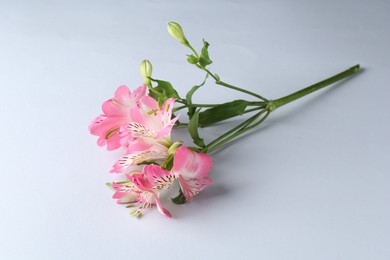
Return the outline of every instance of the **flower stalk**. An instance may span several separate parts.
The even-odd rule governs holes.
[[[358,64],[344,71],[324,80],[305,88],[293,93],[281,98],[274,100],[272,100],[272,102],[275,107],[275,109],[283,106],[300,98],[318,90],[344,79],[353,75],[359,72],[360,70],[360,65]]]

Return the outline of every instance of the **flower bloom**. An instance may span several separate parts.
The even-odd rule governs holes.
[[[114,193],[113,198],[118,199],[117,202],[121,204],[130,204],[132,207],[135,202],[136,208],[130,213],[138,217],[143,215],[145,210],[156,204],[158,211],[166,216],[171,217],[169,211],[163,207],[159,198],[161,191],[168,189],[175,181],[179,182],[183,194],[188,202],[197,194],[212,183],[212,179],[207,176],[212,166],[212,162],[210,156],[192,151],[185,146],[181,146],[174,152],[173,166],[171,171],[163,169],[158,165],[148,165],[144,167],[142,173],[138,172],[126,175],[129,181],[124,183],[113,183],[112,185],[116,192]]]
[[[142,216],[146,210],[156,205],[158,211],[167,217],[171,217],[170,213],[162,204],[159,197],[162,191],[167,189],[175,182],[179,183],[182,193],[187,201],[188,201],[213,182],[208,175],[213,164],[209,155],[193,151],[182,145],[181,141],[173,143],[171,139],[171,131],[178,117],[173,117],[174,98],[169,98],[161,105],[153,98],[146,95],[146,85],[141,85],[132,94],[126,86],[121,86],[116,90],[114,97],[104,102],[102,106],[103,113],[94,120],[89,126],[91,134],[98,136],[98,146],[107,146],[107,150],[113,150],[122,146],[127,149],[125,155],[115,163],[110,172],[119,173],[139,164],[148,164],[140,171],[138,170],[126,175],[127,181],[111,183],[115,192],[112,197],[120,204],[125,204],[134,208],[130,213],[137,217]]]
[[[169,171],[164,170],[156,165],[148,165],[143,168],[143,173],[138,172],[126,175],[129,181],[124,183],[113,183],[112,186],[116,192],[114,193],[113,198],[117,199],[117,203],[122,204],[128,204],[136,208],[130,213],[138,218],[143,215],[145,210],[151,208],[155,204],[160,213],[168,217],[171,217],[170,212],[162,206],[159,196],[160,192],[168,188],[172,182],[173,178]]]
[[[212,179],[207,176],[212,167],[212,161],[209,155],[192,151],[185,146],[181,146],[175,151],[174,158],[173,166],[171,171],[174,176],[178,179],[181,189],[187,201],[191,200],[195,195],[201,191],[206,187],[212,183]]]
[[[126,86],[121,86],[117,89],[113,98],[104,102],[102,108],[103,114],[97,117],[89,126],[90,133],[99,137],[97,142],[99,146],[107,145],[107,150],[113,150],[122,146],[127,148],[125,155],[119,160],[114,165],[110,172],[115,173],[122,172],[132,166],[144,162],[160,162],[165,160],[168,156],[168,149],[172,143],[170,136],[172,128],[178,117],[172,119],[172,110],[176,99],[171,98],[167,99],[160,107],[156,100],[149,96],[146,96],[146,86],[142,85],[136,89],[132,94]]]
[[[167,99],[160,108],[156,100],[148,96],[146,96],[141,99],[137,105],[133,106],[130,110],[131,121],[120,129],[121,141],[122,145],[128,147],[126,154],[119,160],[115,164],[110,172],[114,173],[118,173],[123,171],[134,165],[144,162],[160,162],[165,160],[168,156],[168,149],[172,144],[170,136],[172,128],[178,117],[172,118],[172,110],[174,105],[175,99],[171,98]]]
[[[131,121],[130,110],[133,106],[138,104],[141,99],[146,95],[146,86],[142,85],[136,89],[132,94],[127,87],[123,85],[116,90],[114,97],[104,102],[102,106],[103,114],[102,114],[94,119],[89,126],[89,130],[92,135],[98,136],[97,145],[102,146],[107,145],[107,150],[114,150],[120,147],[122,138],[119,131],[122,127],[126,125]]]

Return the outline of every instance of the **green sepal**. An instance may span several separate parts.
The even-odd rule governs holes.
[[[190,134],[193,140],[194,144],[198,145],[200,147],[205,147],[205,144],[203,138],[200,138],[198,130],[199,128],[199,117],[200,109],[196,111],[189,122],[187,127]]]
[[[141,162],[137,164],[138,166],[145,165],[159,165],[157,162],[153,161],[145,161]]]
[[[170,171],[172,169],[173,165],[173,154],[172,154],[168,156],[164,163],[161,167],[163,169]]]
[[[187,61],[191,64],[196,64],[198,62],[198,58],[191,54],[192,55],[187,55],[188,57],[187,56]]]
[[[171,83],[167,81],[158,80],[150,78],[150,80],[157,83],[157,86],[152,89],[155,91],[151,91],[150,90],[149,95],[155,99],[158,100],[159,105],[161,105],[169,98],[171,98],[180,99],[180,98],[177,92],[173,87]]]
[[[176,204],[182,204],[186,203],[186,200],[184,194],[183,195],[181,188],[179,191],[179,195],[177,197],[171,198],[172,202]]]
[[[192,97],[195,92],[201,87],[204,85],[208,77],[208,75],[207,73],[204,80],[200,85],[194,86],[192,87],[190,91],[186,94],[186,100],[188,105],[191,105],[192,103]],[[191,119],[196,110],[196,107],[188,107],[188,113],[189,119]]]
[[[211,58],[210,60],[208,51],[209,43],[204,40],[203,41],[203,47],[201,51],[201,54],[199,58],[199,64],[204,68],[208,65],[212,63]]]
[[[236,116],[241,115],[245,112],[246,107],[248,106],[250,102],[245,100],[235,100],[235,101],[224,103],[215,107],[207,109],[199,114],[199,126],[201,127],[205,127],[218,122],[231,118]]]

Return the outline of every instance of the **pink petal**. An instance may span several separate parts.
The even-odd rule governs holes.
[[[121,117],[112,117],[98,116],[90,125],[90,131],[92,135],[100,136],[97,142],[99,146],[103,146],[107,144],[107,150],[113,150],[118,148],[121,146],[120,141],[121,137],[119,135],[119,130],[122,125],[128,124],[128,119]]]
[[[120,134],[116,134],[113,136],[109,139],[108,139],[106,143],[107,143],[107,150],[110,151],[117,149],[122,146],[120,141],[122,137],[120,136],[118,135]]]
[[[115,116],[127,116],[127,113],[129,113],[130,106],[134,105],[136,103],[130,99],[130,92],[127,86],[122,86],[118,87],[118,88],[115,93],[114,98],[112,98],[104,102],[102,106],[102,109],[105,115],[110,117]]]
[[[173,175],[168,171],[164,169],[157,165],[148,165],[144,167],[143,171],[144,173],[147,177],[149,182],[153,185],[153,189],[158,191],[169,188],[175,179],[176,179],[174,175]]]
[[[170,98],[166,100],[161,107],[161,110],[167,119],[168,120],[170,120],[172,116],[172,110],[174,106],[175,102],[175,100],[174,98]]]
[[[153,131],[149,129],[142,124],[136,122],[132,122],[128,124],[126,131],[128,131],[129,134],[134,137],[152,137],[156,136],[156,133]]]
[[[181,146],[175,151],[174,156],[174,161],[173,165],[172,172],[174,172],[176,176],[182,176],[191,179],[195,179],[204,177],[208,174],[212,167],[212,161],[209,155],[192,151],[185,146]]]
[[[128,153],[142,152],[145,151],[149,150],[154,144],[152,143],[145,142],[141,139],[136,139],[128,148]]]
[[[115,199],[119,199],[117,201],[117,203],[126,203],[135,202],[137,197],[137,193],[135,192],[134,191],[134,185],[132,184],[118,184],[114,182],[112,185],[113,189],[116,191],[113,195],[114,200]]]
[[[206,187],[212,183],[212,179],[210,177],[206,177],[195,179],[187,179],[182,176],[179,176],[179,183],[181,187],[181,189],[187,201],[191,200],[192,198]]]
[[[131,95],[132,99],[136,101],[136,102],[140,101],[140,99],[146,95],[146,92],[147,86],[144,84],[135,89]]]
[[[158,196],[155,191],[154,192],[153,186],[148,180],[144,178],[144,175],[140,174],[134,174],[127,177],[140,189],[144,191],[147,191],[153,194],[154,198],[155,199],[157,208],[160,213],[168,217],[172,217],[171,213],[166,209],[163,207],[161,202]],[[152,169],[155,170],[157,169]]]
[[[170,218],[172,217],[171,213],[166,209],[163,207],[161,202],[156,194],[153,195],[155,195],[156,205],[159,212],[164,215]]]
[[[127,176],[130,181],[134,183],[134,185],[138,187],[141,190],[151,192],[153,193],[154,192],[152,184],[147,180],[143,174],[137,173],[136,174],[128,175]]]
[[[113,167],[110,171],[110,173],[118,173],[122,172],[132,166],[143,162],[154,161],[161,161],[166,159],[168,155],[167,156],[167,148],[165,148],[166,150],[164,151],[157,149],[153,149],[154,147],[151,148],[151,149],[144,151],[129,152],[115,163]]]
[[[88,127],[89,130],[91,134],[95,135],[95,134],[99,129],[101,125],[106,118],[106,116],[104,115],[100,115],[94,119],[90,124]]]
[[[158,115],[158,105],[157,101],[152,98],[148,96],[144,96],[140,101],[138,106],[134,106],[130,111],[130,114],[133,121],[142,125],[146,128],[147,128],[153,131],[157,132],[161,129],[162,125],[160,118]]]
[[[172,120],[160,131],[159,132],[156,137],[156,138],[160,138],[165,136],[168,135],[169,137],[172,130],[172,128],[177,120],[178,120],[179,116],[178,116],[176,117]]]

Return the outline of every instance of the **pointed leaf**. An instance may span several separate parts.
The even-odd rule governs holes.
[[[195,112],[188,124],[188,130],[195,144],[201,147],[205,147],[205,144],[203,138],[201,138],[200,139],[198,130],[199,128],[198,124],[199,120],[199,114],[200,110],[199,110]]]
[[[204,80],[200,85],[194,86],[191,89],[186,95],[186,100],[189,105],[193,104],[192,103],[192,97],[195,92],[201,87],[204,85],[208,77],[208,74],[206,74],[206,76]],[[196,108],[194,107],[189,107],[188,110],[188,115],[190,120],[195,112]]]
[[[203,127],[222,121],[236,116],[241,115],[244,113],[246,108],[249,104],[249,102],[245,100],[237,100],[230,102],[221,104],[221,105],[208,109],[204,111],[199,114],[199,126]]]
[[[177,92],[173,87],[170,82],[166,81],[158,80],[150,78],[151,80],[152,81],[157,83],[157,86],[153,88],[154,90],[155,91],[150,91],[149,95],[158,101],[160,105],[164,102],[169,98],[173,98],[177,99],[180,98]],[[158,94],[153,92],[157,92],[160,94]]]

